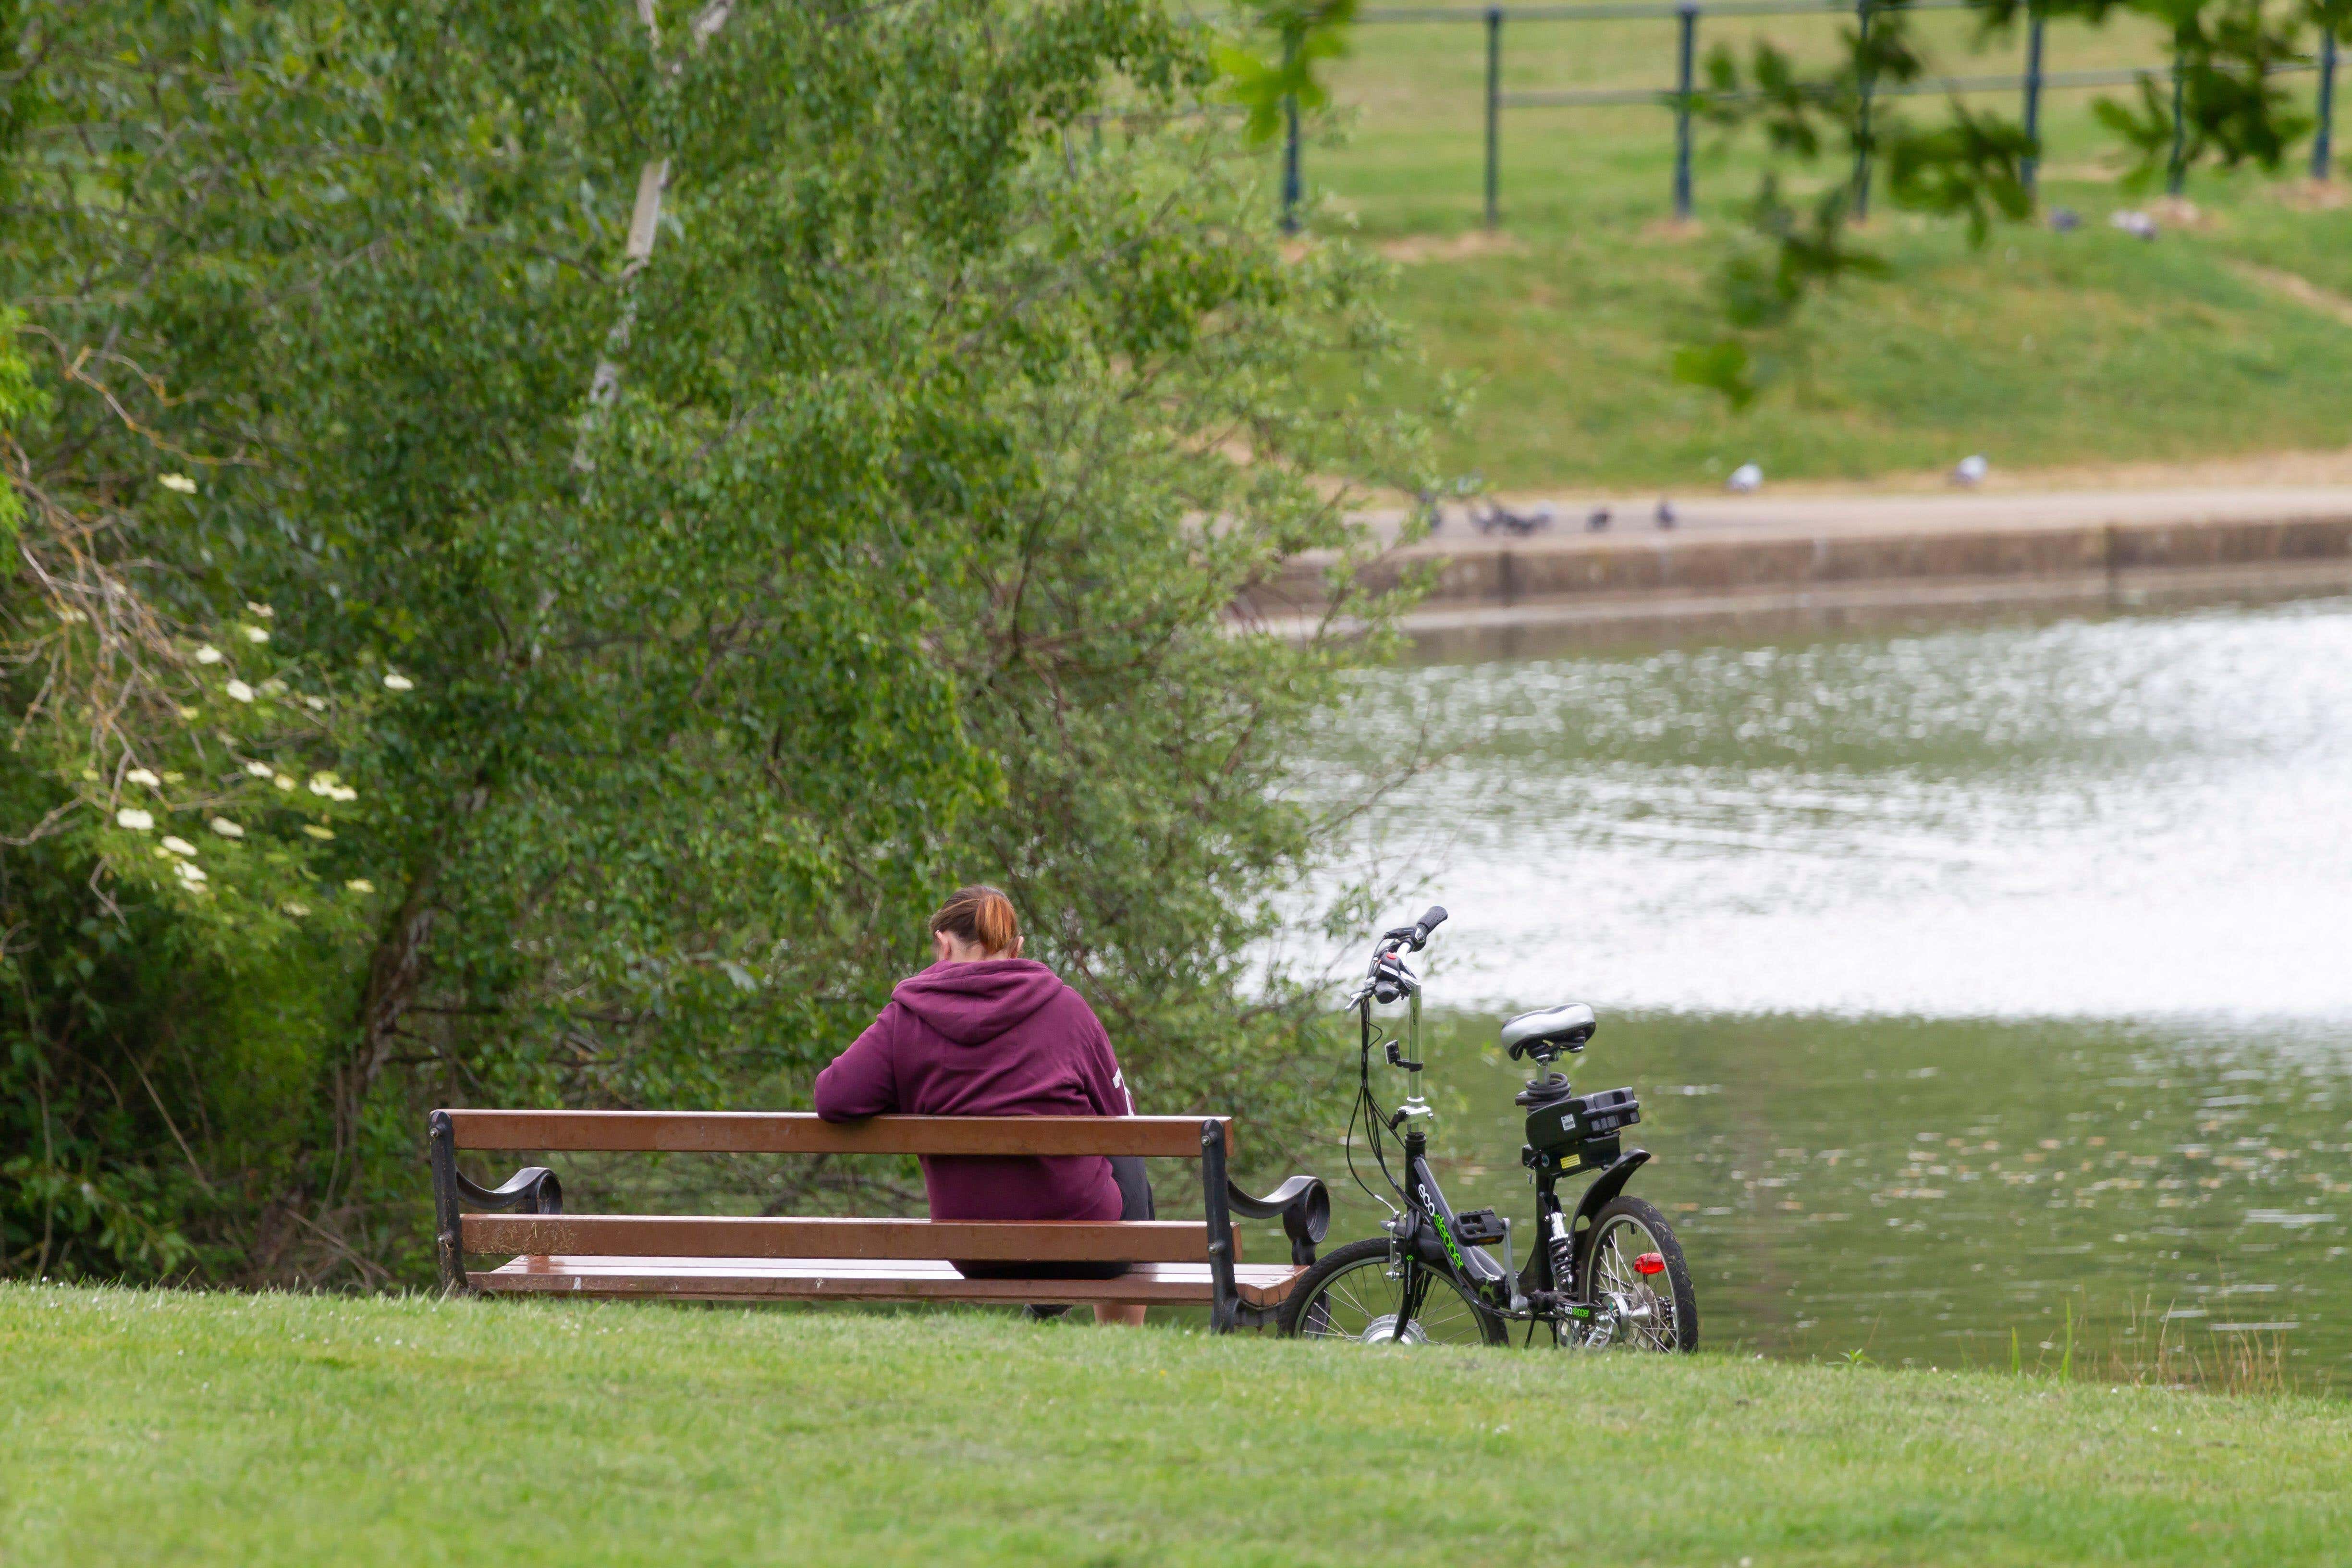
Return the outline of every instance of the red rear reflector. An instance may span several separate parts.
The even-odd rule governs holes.
[[[1666,1265],[1662,1255],[1655,1252],[1642,1254],[1635,1261],[1635,1268],[1641,1275],[1651,1276],[1663,1272]]]

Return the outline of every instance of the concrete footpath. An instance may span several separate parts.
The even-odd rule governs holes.
[[[1836,627],[2011,609],[2053,613],[2352,592],[2352,484],[2191,489],[1675,498],[1673,527],[1657,526],[1654,501],[1555,501],[1549,527],[1524,536],[1477,531],[1456,507],[1431,537],[1391,549],[1359,573],[1366,586],[1391,585],[1411,570],[1434,573],[1433,589],[1404,624],[1422,641],[1488,645],[1538,632],[1544,640],[1597,641]],[[1323,617],[1328,555],[1299,557],[1239,608],[1272,628],[1297,633]],[[1370,517],[1376,535],[1397,531],[1401,514]],[[1612,512],[1606,529],[1589,528],[1590,512],[1605,503]]]

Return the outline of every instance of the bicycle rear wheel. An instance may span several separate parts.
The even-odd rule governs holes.
[[[1410,1278],[1390,1278],[1390,1241],[1376,1237],[1338,1247],[1307,1270],[1286,1300],[1276,1321],[1280,1332],[1287,1336],[1363,1343],[1461,1345],[1499,1345],[1508,1342],[1503,1322],[1469,1298],[1451,1278],[1414,1263],[1403,1272]],[[1402,1342],[1396,1332],[1401,1318],[1405,1325]],[[1408,1292],[1414,1298],[1407,1314]]]
[[[1637,1197],[1619,1195],[1601,1207],[1586,1235],[1580,1270],[1583,1299],[1596,1309],[1612,1307],[1617,1331],[1612,1343],[1633,1349],[1669,1352],[1693,1351],[1697,1345],[1697,1309],[1686,1261],[1671,1226],[1654,1206]]]

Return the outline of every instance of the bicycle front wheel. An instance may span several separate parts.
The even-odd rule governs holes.
[[[1362,1343],[1461,1345],[1499,1345],[1508,1342],[1503,1322],[1467,1296],[1450,1277],[1414,1263],[1394,1279],[1390,1276],[1390,1241],[1377,1237],[1338,1247],[1308,1269],[1287,1296],[1276,1322],[1286,1336]]]

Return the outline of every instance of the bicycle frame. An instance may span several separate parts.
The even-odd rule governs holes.
[[[1486,1210],[1469,1217],[1479,1222],[1465,1240],[1465,1218],[1453,1208],[1429,1163],[1425,1122],[1434,1116],[1420,1091],[1420,987],[1395,955],[1405,931],[1390,931],[1377,947],[1370,978],[1353,999],[1360,1018],[1359,1112],[1365,1120],[1369,1143],[1383,1177],[1403,1204],[1385,1225],[1391,1237],[1391,1268],[1401,1274],[1402,1303],[1393,1332],[1403,1339],[1425,1298],[1431,1274],[1447,1276],[1480,1308],[1505,1321],[1550,1323],[1556,1335],[1572,1332],[1607,1336],[1615,1331],[1609,1309],[1580,1300],[1573,1268],[1581,1234],[1598,1211],[1618,1194],[1650,1154],[1638,1148],[1619,1153],[1605,1164],[1563,1163],[1555,1156],[1528,1148],[1521,1155],[1532,1173],[1536,1199],[1536,1232],[1524,1268],[1517,1266],[1510,1223]],[[1377,999],[1407,1002],[1406,1040],[1385,1042],[1386,1061],[1408,1072],[1408,1096],[1394,1113],[1383,1113],[1370,1086],[1370,1068],[1375,1036],[1372,1009]],[[1597,1172],[1570,1212],[1558,1192],[1561,1178]],[[1403,1181],[1390,1172],[1381,1144],[1383,1131],[1401,1137]],[[1498,1239],[1505,1252],[1499,1265],[1486,1247]],[[1364,1185],[1354,1166],[1352,1136],[1349,1146],[1350,1173]],[[1489,1218],[1501,1226],[1499,1238],[1483,1223]]]

